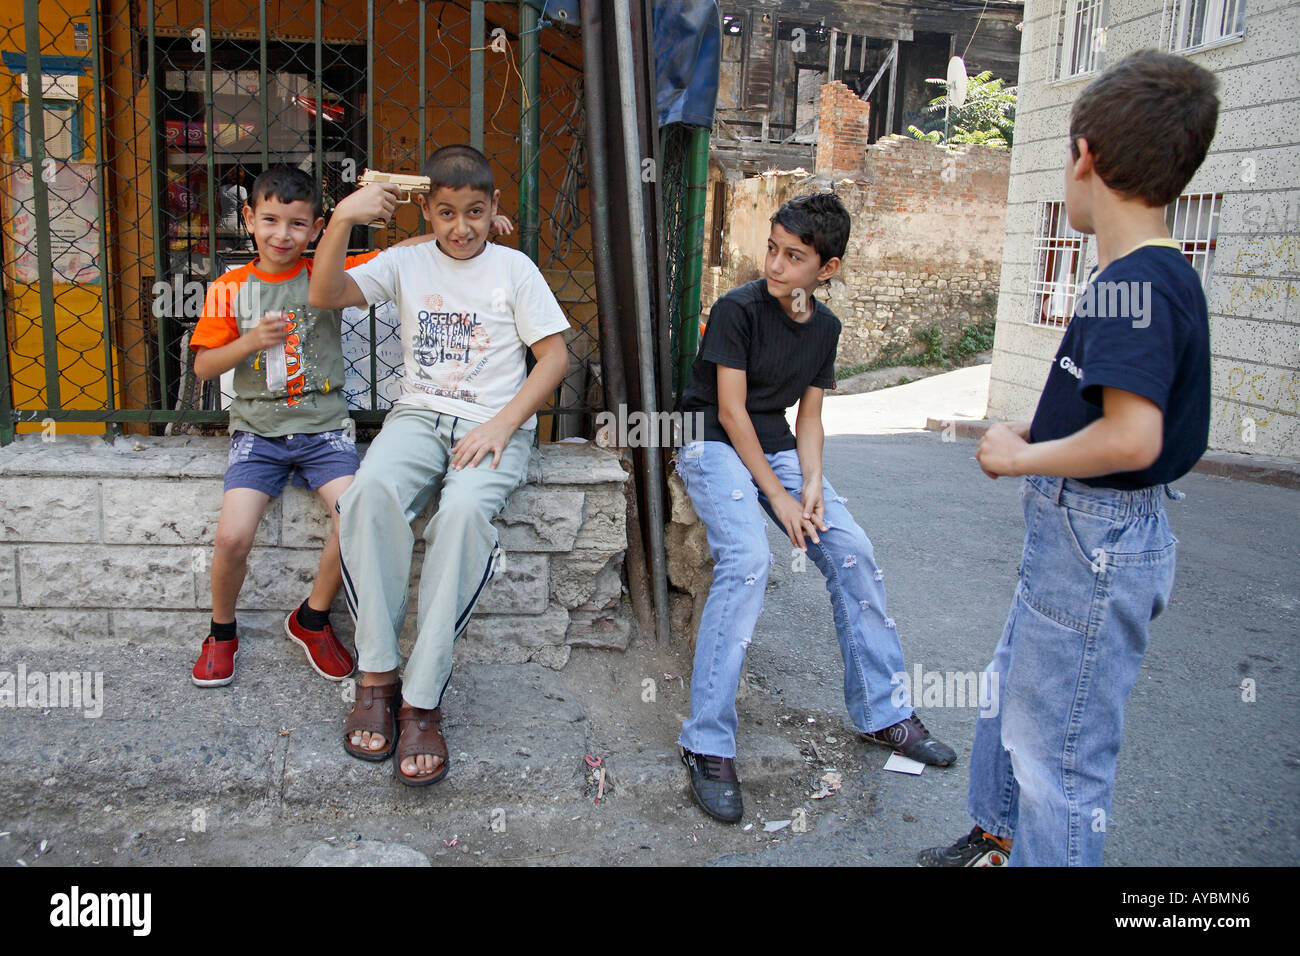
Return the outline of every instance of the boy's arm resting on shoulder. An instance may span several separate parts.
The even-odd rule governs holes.
[[[825,504],[822,485],[823,471],[824,430],[821,418],[824,389],[817,386],[809,386],[800,398],[795,425],[796,446],[803,482],[801,502],[805,516],[814,522],[820,530],[825,531]]]
[[[539,339],[530,346],[537,361],[520,390],[493,418],[466,433],[454,446],[451,466],[456,469],[475,467],[490,453],[492,457],[491,467],[496,468],[499,464],[502,453],[517,429],[542,406],[560,385],[569,369],[569,356],[563,334],[557,332]]]
[[[716,368],[719,422],[726,432],[734,449],[762,492],[768,499],[780,523],[794,546],[806,551],[804,536],[809,534],[815,542],[819,540],[811,521],[803,517],[803,505],[787,492],[766,459],[746,407],[747,387],[747,372],[743,369],[737,369],[718,364]]]
[[[395,186],[384,184],[370,184],[357,190],[338,203],[317,246],[309,287],[308,300],[310,305],[319,308],[339,309],[351,306],[366,306],[368,302],[355,280],[346,274],[347,244],[353,227],[391,216],[400,192]]]
[[[1122,472],[1139,471],[1148,467],[1159,457],[1163,443],[1163,413],[1158,405],[1147,398],[1118,388],[1102,387],[1103,416],[1072,435],[1050,441],[1030,444],[1007,424],[996,424],[988,430],[977,446],[976,456],[982,469],[991,477],[1036,474],[1084,479]]]

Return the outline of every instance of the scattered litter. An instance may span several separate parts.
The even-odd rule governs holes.
[[[278,732],[280,736],[288,736],[292,733],[289,729],[281,727]]]
[[[531,757],[531,751],[526,748],[521,747],[516,750],[516,754],[520,756],[527,757]]]
[[[807,717],[807,722],[811,724],[815,724],[816,722],[815,718],[809,717],[808,719]]]
[[[10,831],[2,831],[4,832],[0,832],[0,838],[6,838],[10,835]]]
[[[589,767],[596,768],[600,767],[603,759],[599,757],[594,757],[587,753],[584,757],[585,761]]]
[[[46,854],[49,843],[49,840],[42,840],[39,845],[39,854]]]
[[[833,736],[827,735],[825,738],[825,742],[828,744],[835,744],[839,741]]]
[[[688,835],[693,843],[699,843],[698,838],[694,832],[692,832]]]
[[[820,762],[823,759],[814,741],[810,738],[807,741],[815,756],[816,760]]]
[[[450,841],[443,841],[445,847],[449,847],[448,848],[456,846],[458,841],[458,836],[454,836]]]
[[[814,781],[815,792],[811,794],[812,799],[822,799],[840,790],[842,785],[842,773],[832,770],[828,770],[818,780]]]
[[[16,863],[20,866],[25,867],[28,865],[25,860],[21,858],[17,858]]]
[[[348,850],[353,850],[357,849],[357,844],[353,842],[347,843],[345,848]]]
[[[752,823],[747,825],[742,829],[746,832],[750,831],[752,829],[753,825]]]
[[[605,768],[601,768],[599,772],[599,776],[597,794],[593,803],[599,803],[604,794],[604,790],[606,777],[606,772]]]
[[[182,843],[186,841],[186,838],[182,837],[182,838],[177,838],[176,843]],[[42,846],[42,852],[44,852],[44,848]]]
[[[103,812],[112,812],[114,808],[110,803],[103,808]]]
[[[770,833],[779,831],[790,825],[791,820],[780,820],[768,821],[764,827],[764,832]]]
[[[684,680],[682,676],[663,673],[663,679],[670,682],[674,680],[678,681],[680,686],[684,691]]]
[[[891,754],[883,768],[888,771],[918,775],[923,772],[925,765],[918,761],[913,760],[896,751]]]

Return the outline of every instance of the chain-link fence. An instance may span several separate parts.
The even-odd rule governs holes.
[[[543,420],[543,438],[589,433],[597,394],[598,335],[585,176],[581,43],[575,24],[535,3],[272,0],[18,0],[0,13],[0,253],[3,257],[4,369],[0,377],[0,439],[59,423],[59,429],[157,431],[224,426],[226,397],[219,381],[196,382],[187,340],[200,314],[207,282],[256,256],[240,212],[256,174],[279,163],[299,167],[320,181],[327,211],[352,190],[363,169],[416,173],[433,148],[460,142],[477,146],[491,159],[515,235],[507,240],[538,262],[571,322],[572,371]],[[376,425],[398,392],[403,363],[395,309],[345,310],[343,325],[347,396],[359,423]],[[353,230],[352,252],[382,248],[425,228],[413,203],[401,206],[387,229]]]
[[[698,346],[701,286],[706,202],[709,130],[682,124],[671,124],[662,128],[660,138],[663,171],[662,192],[667,281],[667,312],[669,321],[670,355],[665,359],[671,363],[673,395],[660,398],[666,407],[675,406],[686,386]]]

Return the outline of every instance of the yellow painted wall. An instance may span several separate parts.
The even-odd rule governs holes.
[[[60,391],[61,407],[69,409],[96,409],[105,406],[107,381],[104,370],[103,318],[100,286],[56,283],[53,287],[55,329],[59,341]],[[12,208],[7,187],[0,184],[7,264],[3,278],[13,402],[14,408],[46,408],[42,315],[39,284],[18,283],[12,266],[16,251],[11,228]],[[57,0],[42,0],[39,6],[40,54],[75,57],[88,56],[90,51],[75,49],[73,21],[89,24],[89,5],[86,1],[62,3]],[[7,167],[21,161],[15,153],[15,103],[22,98],[20,76],[0,65],[0,155]],[[88,73],[78,78],[82,137],[85,145],[79,162],[90,163],[96,158],[95,125],[92,77]],[[22,3],[0,5],[0,46],[9,51],[26,53],[26,37]],[[104,426],[91,423],[60,423],[59,430],[71,433],[103,433]],[[20,424],[16,431],[40,431],[40,423]]]

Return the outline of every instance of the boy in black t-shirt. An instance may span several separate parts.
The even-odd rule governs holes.
[[[1163,207],[1177,198],[1206,155],[1217,121],[1216,81],[1210,73],[1180,57],[1143,50],[1109,68],[1081,94],[1072,108],[1065,186],[1066,209],[1073,228],[1097,236],[1098,268],[1079,300],[1050,370],[1033,421],[992,426],[977,447],[977,459],[988,477],[1024,475],[1021,494],[1027,524],[1020,578],[1008,621],[988,669],[1001,689],[1001,707],[977,720],[967,807],[976,828],[953,846],[922,851],[920,865],[1100,865],[1126,706],[1147,645],[1149,623],[1167,604],[1174,577],[1176,544],[1162,505],[1170,483],[1189,471],[1207,447],[1210,404],[1208,314],[1199,277],[1168,234]]]
[[[773,215],[763,278],[732,291],[714,305],[683,401],[683,410],[704,415],[704,438],[682,448],[677,468],[706,531],[716,568],[696,642],[689,717],[679,738],[694,795],[708,814],[727,823],[739,820],[744,810],[734,764],[737,721],[735,698],[747,648],[762,607],[771,556],[762,513],[765,509],[790,538],[797,563],[809,555],[826,577],[845,666],[844,697],[852,722],[864,739],[890,746],[919,761],[945,767],[956,758],[952,750],[931,736],[916,716],[897,677],[906,671],[894,620],[887,616],[882,572],[875,566],[872,545],[822,474],[823,431],[820,417],[824,388],[834,388],[834,360],[841,323],[812,293],[839,270],[851,223],[840,200],[830,193],[793,199]],[[795,435],[785,421],[786,408],[798,401]]]

